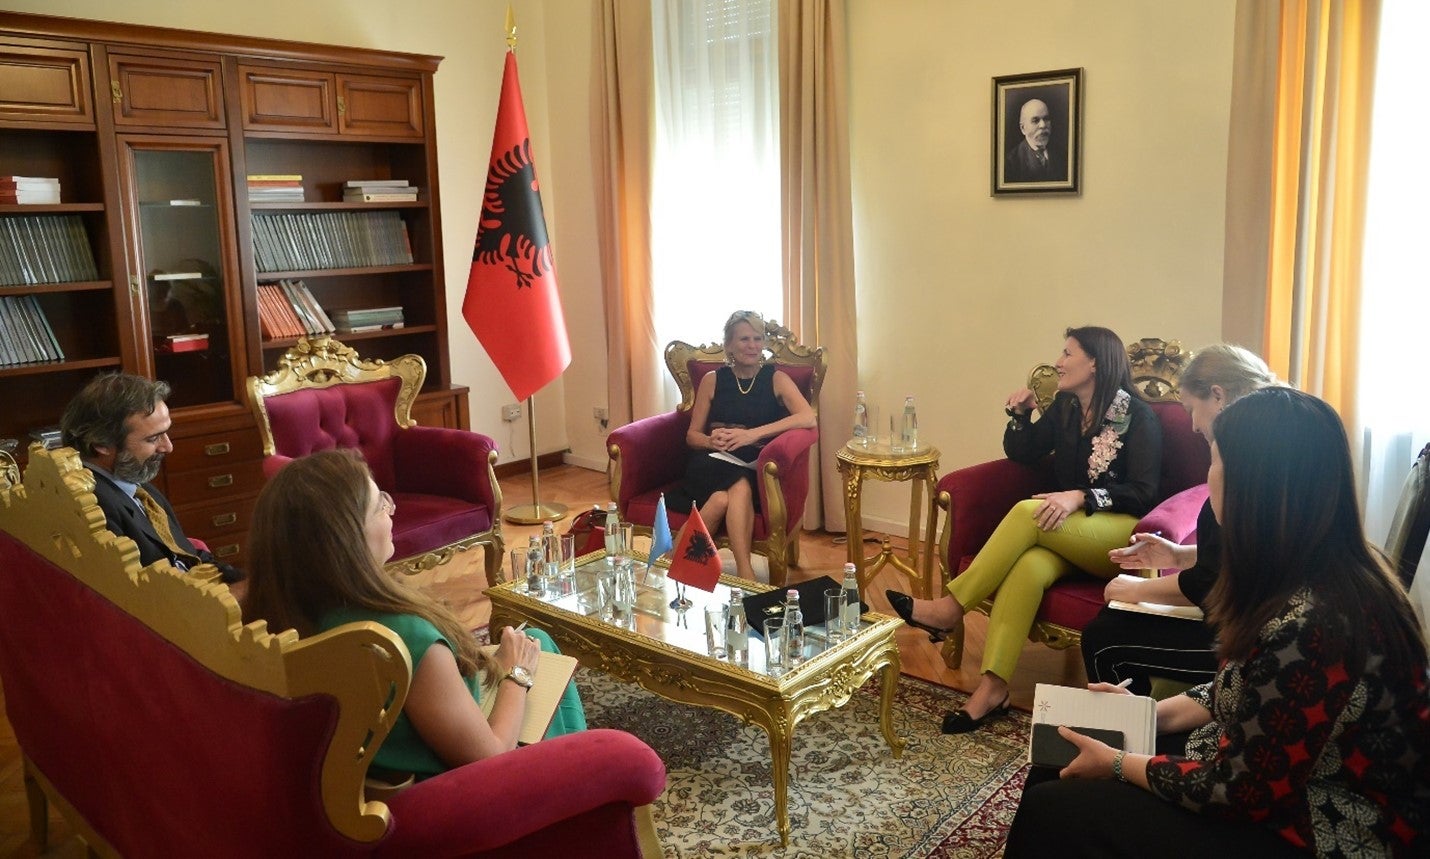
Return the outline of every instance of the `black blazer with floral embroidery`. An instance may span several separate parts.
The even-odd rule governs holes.
[[[1126,430],[1115,438],[1120,444],[1109,466],[1094,478],[1088,473],[1095,440],[1107,424],[1105,417],[1095,423],[1089,435],[1080,433],[1081,412],[1075,395],[1065,392],[1059,394],[1038,420],[1033,421],[1030,415],[1013,415],[1004,433],[1004,452],[1009,459],[1034,466],[1051,453],[1057,490],[1081,489],[1087,496],[1084,508],[1087,513],[1102,511],[1119,512],[1141,517],[1153,507],[1159,492],[1162,449],[1162,428],[1153,409],[1138,397],[1129,395]]]

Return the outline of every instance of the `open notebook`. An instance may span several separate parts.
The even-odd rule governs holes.
[[[1075,747],[1056,732],[1056,726],[1065,726],[1132,753],[1151,754],[1155,747],[1155,724],[1156,702],[1150,697],[1092,691],[1085,688],[1036,683],[1033,711],[1033,731],[1030,737],[1028,761],[1041,766],[1065,766],[1076,753]]]
[[[517,741],[526,744],[536,743],[543,738],[550,725],[563,693],[571,679],[578,664],[576,658],[562,654],[542,651],[539,656],[533,687],[526,693],[527,699],[523,722]],[[498,695],[502,677],[495,677],[493,683],[482,685],[480,705],[484,713],[489,717]],[[491,645],[482,648],[489,656],[495,653],[497,646]]]

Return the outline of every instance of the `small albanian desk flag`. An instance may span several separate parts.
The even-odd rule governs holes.
[[[692,513],[680,530],[667,576],[675,581],[712,593],[722,570],[716,547],[697,509],[692,508]]]
[[[556,283],[553,254],[548,238],[532,156],[528,126],[521,97],[514,51],[507,51],[495,130],[474,252],[461,313],[518,400],[524,400],[561,375],[571,360],[571,351]]]

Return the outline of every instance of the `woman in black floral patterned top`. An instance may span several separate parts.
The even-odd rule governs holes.
[[[1010,834],[1006,856],[1145,855],[1214,855],[1430,856],[1430,680],[1425,643],[1402,586],[1364,541],[1347,442],[1339,417],[1321,400],[1289,389],[1274,388],[1247,395],[1216,418],[1209,483],[1213,508],[1223,528],[1223,572],[1209,599],[1224,662],[1214,682],[1157,704],[1158,732],[1192,731],[1182,756],[1127,754],[1061,728],[1080,753],[1057,780],[1027,790]]]

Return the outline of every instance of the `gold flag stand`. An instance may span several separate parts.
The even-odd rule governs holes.
[[[533,525],[548,521],[559,521],[567,515],[568,507],[558,503],[542,503],[539,496],[538,465],[536,441],[536,427],[534,409],[534,397],[528,397],[526,402],[530,442],[531,460],[532,504],[515,506],[507,510],[502,518],[509,523],[521,525]]]

